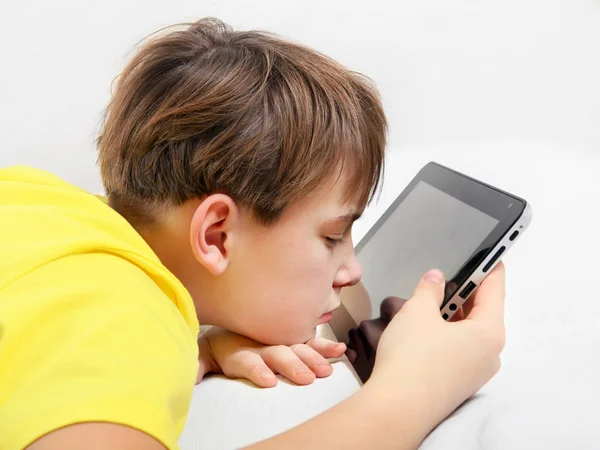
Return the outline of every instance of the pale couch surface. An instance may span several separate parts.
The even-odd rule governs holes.
[[[380,200],[355,227],[355,237],[360,238],[423,164],[434,160],[467,173],[527,199],[532,203],[534,214],[531,227],[505,258],[508,279],[506,317],[508,341],[503,357],[503,368],[496,378],[433,432],[423,444],[423,449],[596,449],[600,441],[600,293],[597,285],[600,249],[600,155],[571,148],[558,148],[541,143],[514,142],[498,144],[479,143],[468,146],[397,150],[390,155],[385,187]],[[307,387],[296,387],[282,380],[275,389],[260,390],[244,382],[211,377],[196,387],[187,425],[180,441],[183,449],[233,449],[268,437],[296,425],[344,399],[359,388],[359,384],[347,362],[336,362],[334,374]]]

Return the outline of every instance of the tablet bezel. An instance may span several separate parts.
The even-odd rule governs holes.
[[[466,204],[498,220],[498,224],[480,244],[454,276],[447,281],[447,289],[441,311],[461,288],[467,284],[474,272],[481,269],[483,264],[491,253],[496,250],[500,243],[513,228],[528,206],[525,200],[444,166],[435,162],[431,162],[422,168],[409,184],[384,213],[376,223],[355,247],[356,254],[360,258],[360,252],[367,244],[373,235],[381,228],[388,218],[417,185],[421,181],[430,185]]]

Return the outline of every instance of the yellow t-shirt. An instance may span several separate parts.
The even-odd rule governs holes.
[[[85,422],[108,422],[126,425],[148,433],[168,448],[177,448],[177,439],[184,425],[197,372],[197,343],[198,325],[192,300],[183,286],[161,263],[157,256],[128,222],[100,199],[46,172],[25,167],[0,169],[0,449],[21,449],[43,435],[70,424]]]

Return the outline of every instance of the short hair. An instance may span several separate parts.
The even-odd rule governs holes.
[[[355,199],[365,205],[373,198],[382,177],[387,124],[378,91],[368,78],[311,49],[263,31],[235,31],[216,18],[206,18],[193,23],[170,27],[147,38],[116,81],[98,139],[98,159],[106,195],[119,212],[140,225],[152,223],[161,207],[179,205],[190,199],[220,192],[230,196],[241,205],[250,209],[259,221],[267,226],[277,220],[291,203],[304,197],[341,169],[348,175],[347,200]]]

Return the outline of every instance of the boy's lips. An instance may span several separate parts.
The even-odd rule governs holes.
[[[329,312],[324,314],[319,318],[318,323],[319,324],[323,324],[328,323],[332,320],[333,312]]]
[[[338,309],[341,305],[338,305],[337,307],[330,311],[326,313],[321,316],[320,317],[318,321],[319,324],[329,323],[332,320],[333,312]]]

